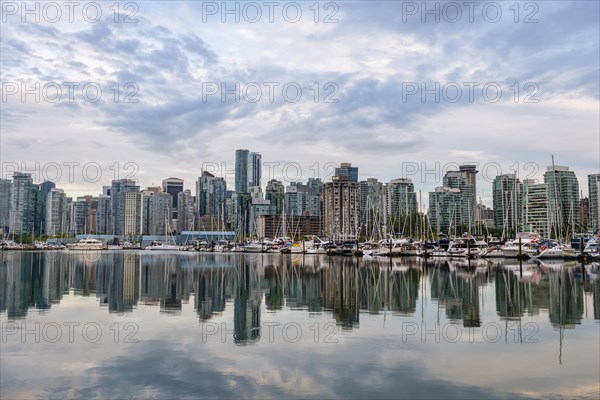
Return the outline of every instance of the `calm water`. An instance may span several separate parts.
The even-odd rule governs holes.
[[[524,263],[522,276],[517,263],[478,261],[470,262],[424,261],[417,259],[374,260],[319,256],[216,254],[154,254],[104,251],[100,253],[52,252],[6,252],[0,255],[0,321],[2,326],[0,398],[199,398],[467,398],[600,397],[600,284],[597,280],[597,265],[584,267],[576,263]]]

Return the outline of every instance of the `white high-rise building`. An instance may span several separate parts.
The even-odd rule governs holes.
[[[599,196],[600,182],[600,173],[596,174],[592,174],[588,175],[589,200],[590,202],[590,225],[593,231],[597,233],[600,229],[600,200]]]
[[[548,191],[549,185],[544,183],[537,183],[533,180],[527,178],[523,183],[523,213],[524,223],[523,230],[527,232],[538,232],[541,237],[548,237],[550,231],[550,227],[548,215],[548,201],[549,195]]]
[[[66,232],[68,227],[67,225],[65,209],[66,197],[64,191],[61,189],[53,188],[46,194],[46,204],[45,227],[45,233],[51,236],[60,234]]]
[[[10,205],[11,201],[12,181],[8,179],[0,179],[0,237],[8,232],[10,224]]]

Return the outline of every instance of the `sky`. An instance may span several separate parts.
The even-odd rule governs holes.
[[[600,3],[596,1],[471,2],[349,1],[325,2],[204,2],[196,1],[74,2],[2,2],[0,33],[1,115],[0,158],[3,178],[10,178],[15,170],[32,173],[36,183],[49,178],[70,195],[96,194],[114,178],[134,178],[142,187],[159,185],[163,178],[178,177],[194,192],[194,182],[204,169],[225,178],[233,188],[234,150],[244,148],[263,154],[263,187],[272,177],[287,183],[317,177],[330,181],[334,166],[346,161],[359,168],[359,180],[374,177],[384,182],[401,177],[412,178],[426,208],[427,192],[442,184],[443,173],[465,163],[479,165],[477,195],[491,207],[491,182],[497,174],[517,172],[520,178],[543,180],[543,173],[551,163],[568,166],[577,173],[581,191],[587,197],[587,175],[600,172]]]

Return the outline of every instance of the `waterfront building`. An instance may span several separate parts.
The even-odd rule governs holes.
[[[455,189],[459,190],[459,195],[460,201],[458,204],[459,209],[454,217],[458,225],[466,227],[469,231],[474,226],[475,220],[475,209],[477,204],[476,199],[476,175],[477,171],[474,165],[460,165],[458,171],[447,171],[443,178],[443,187]]]
[[[352,168],[351,163],[342,163],[341,162],[340,167],[335,168],[334,173],[335,176],[346,176],[349,182],[359,183],[358,182],[358,167],[353,167]]]
[[[503,174],[495,177],[492,190],[493,196],[494,224],[496,229],[503,232],[503,237],[516,237],[516,233],[522,231],[522,217],[523,203],[522,184],[515,174]]]
[[[590,226],[592,230],[596,233],[600,231],[600,203],[599,199],[600,179],[600,173],[596,174],[592,174],[588,175],[589,202],[590,210]]]
[[[172,177],[162,180],[162,191],[171,195],[172,202],[171,205],[172,216],[171,217],[172,220],[177,220],[178,216],[177,214],[178,206],[178,194],[184,190],[184,181],[181,179]]]
[[[224,220],[226,211],[225,200],[227,189],[225,178],[217,177],[207,171],[203,171],[196,184],[196,210],[201,218],[207,216],[217,224]]]
[[[42,197],[39,185],[33,183],[31,174],[26,173],[14,172],[11,193],[11,197],[9,221],[9,231],[17,235],[41,234],[43,231],[43,225],[45,222],[44,205],[45,201]]]
[[[262,173],[261,162],[261,156],[259,153],[251,152],[246,149],[238,149],[235,153],[235,191],[239,193],[247,193],[251,187],[257,186],[261,186],[261,177]]]
[[[109,193],[111,200],[111,218],[110,224],[112,229],[110,233],[118,235],[122,234],[121,227],[122,229],[122,222],[119,221],[119,214],[123,215],[123,210],[119,211],[120,197],[119,195],[122,190],[126,191],[131,190],[135,190],[136,186],[139,190],[134,180],[126,179],[121,179],[119,180],[114,180],[112,181]],[[121,204],[122,207],[122,201]]]
[[[111,207],[110,209],[111,202],[110,195],[104,194],[100,194],[97,199],[96,225],[96,233],[101,234],[112,234],[110,222],[110,215]]]
[[[284,205],[285,195],[285,188],[283,184],[279,180],[271,179],[267,184],[265,192],[265,199],[270,202],[271,208],[273,214],[278,215],[282,213]]]
[[[397,228],[399,232],[403,228],[399,225],[401,218],[417,212],[418,208],[417,203],[416,194],[414,190],[414,186],[411,179],[403,178],[399,178],[390,181],[386,186],[387,202],[386,209],[388,213],[388,221],[390,222],[390,226]]]
[[[178,232],[187,231],[192,231],[195,225],[194,222],[194,200],[190,190],[186,189],[178,194],[178,211],[177,228]]]
[[[300,182],[292,182],[286,187],[285,198],[285,212],[287,216],[313,215],[317,216],[321,215],[321,195],[322,185],[319,185],[320,180],[309,180],[309,184],[303,184]]]
[[[368,236],[372,236],[373,230],[379,231],[381,226],[386,225],[387,211],[387,190],[384,184],[375,178],[369,178],[365,181],[359,181],[359,225],[365,229]]]
[[[142,222],[143,218],[142,213],[142,194],[139,187],[133,180],[121,180],[117,186],[119,190],[115,192],[115,185],[111,190],[111,202],[114,195],[116,198],[117,209],[116,218],[116,227],[115,234],[121,236],[132,236],[141,234]]]
[[[457,235],[463,234],[459,229],[461,222],[460,216],[461,212],[461,208],[464,200],[460,189],[447,187],[437,187],[434,192],[429,192],[429,201],[428,216],[432,230],[438,234]]]
[[[57,235],[67,232],[67,225],[65,208],[66,198],[64,191],[61,189],[51,188],[46,195],[45,233],[50,236]]]
[[[144,196],[148,199],[144,202],[147,207],[147,218],[148,222],[147,231],[149,235],[165,235],[165,231],[170,232],[174,229],[171,225],[172,207],[172,198],[171,194],[163,192],[155,193]]]
[[[538,232],[541,237],[548,237],[550,233],[549,206],[548,204],[549,194],[549,185],[545,183],[537,183],[532,179],[527,179],[523,181],[523,211],[524,223],[523,230],[526,232]]]
[[[358,197],[358,182],[350,181],[347,175],[336,176],[332,177],[332,182],[325,183],[323,186],[323,192],[324,234],[332,238],[339,238],[358,235],[359,222]]]
[[[580,221],[582,229],[582,231],[586,231],[591,228],[590,209],[590,202],[589,198],[585,197],[587,198],[581,198],[580,201]]]
[[[5,236],[9,232],[10,220],[10,207],[11,203],[12,181],[9,179],[0,179],[0,237]]]
[[[569,170],[567,166],[556,166],[548,166],[547,170],[544,175],[544,183],[548,183],[549,211],[549,216],[552,232],[558,237],[569,237],[580,229],[579,190],[579,186],[577,178],[574,172]]]

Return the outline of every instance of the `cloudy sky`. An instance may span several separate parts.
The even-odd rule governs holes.
[[[346,1],[330,2],[236,2],[154,1],[112,2],[80,2],[71,8],[63,3],[26,3],[27,13],[21,2],[2,2],[1,49],[2,101],[0,152],[3,178],[16,169],[32,171],[37,179],[52,178],[71,195],[96,194],[115,177],[134,177],[144,188],[171,176],[183,178],[190,190],[203,167],[233,183],[234,150],[243,147],[263,154],[263,185],[272,177],[290,182],[316,176],[330,178],[335,164],[347,161],[359,167],[359,178],[376,177],[385,182],[402,176],[412,178],[417,190],[429,191],[440,184],[444,171],[462,163],[479,163],[478,193],[489,206],[492,177],[516,169],[521,177],[541,178],[551,159],[576,171],[585,197],[587,193],[587,174],[600,172],[599,2],[595,1],[549,2],[427,2],[375,2]]]

